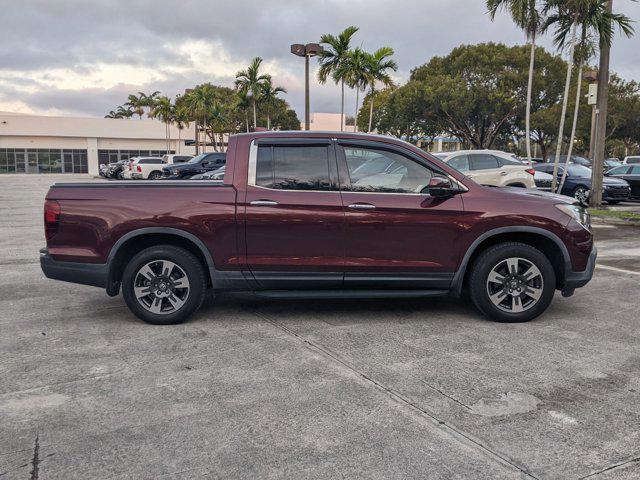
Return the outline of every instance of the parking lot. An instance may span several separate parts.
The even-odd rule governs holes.
[[[42,204],[48,185],[56,181],[87,181],[87,176],[0,175],[0,355],[0,479],[145,478],[474,478],[566,478],[631,479],[640,477],[640,227],[595,225],[600,258],[593,281],[567,300],[558,294],[547,313],[528,324],[498,324],[485,320],[466,301],[452,299],[317,301],[264,301],[241,295],[214,298],[186,325],[155,327],[141,323],[129,312],[120,296],[111,299],[100,289],[46,280],[39,267],[38,251],[43,245]]]

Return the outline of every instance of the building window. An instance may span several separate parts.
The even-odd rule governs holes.
[[[0,173],[88,173],[87,154],[87,150],[73,149],[24,149],[0,148]]]

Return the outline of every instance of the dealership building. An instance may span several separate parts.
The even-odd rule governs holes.
[[[164,123],[157,120],[91,118],[71,117],[59,117],[0,112],[0,173],[81,173],[98,174],[99,163],[106,163],[141,155],[161,155],[167,152],[167,143]],[[179,133],[178,129],[173,127],[170,133],[170,151],[193,154],[194,147],[190,145],[186,146],[183,136],[187,136],[187,143],[192,143],[193,132],[186,129]]]

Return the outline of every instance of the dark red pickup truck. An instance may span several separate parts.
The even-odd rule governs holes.
[[[41,267],[48,278],[102,287],[113,297],[122,287],[124,299],[134,314],[149,323],[170,324],[182,321],[199,308],[207,291],[244,291],[275,298],[415,297],[451,294],[458,296],[466,288],[478,309],[495,320],[513,322],[530,320],[547,309],[556,289],[568,296],[592,278],[596,256],[587,213],[570,198],[527,189],[482,187],[429,154],[403,141],[382,136],[318,132],[261,132],[230,137],[224,181],[190,180],[54,184],[46,196],[44,217],[47,247],[41,251]]]

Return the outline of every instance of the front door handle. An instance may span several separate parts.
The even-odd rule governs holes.
[[[358,210],[372,210],[376,209],[375,205],[374,205],[367,203],[354,203],[354,204],[347,205],[349,209]]]
[[[255,200],[250,202],[251,207],[252,206],[277,206],[279,202],[268,200]]]

